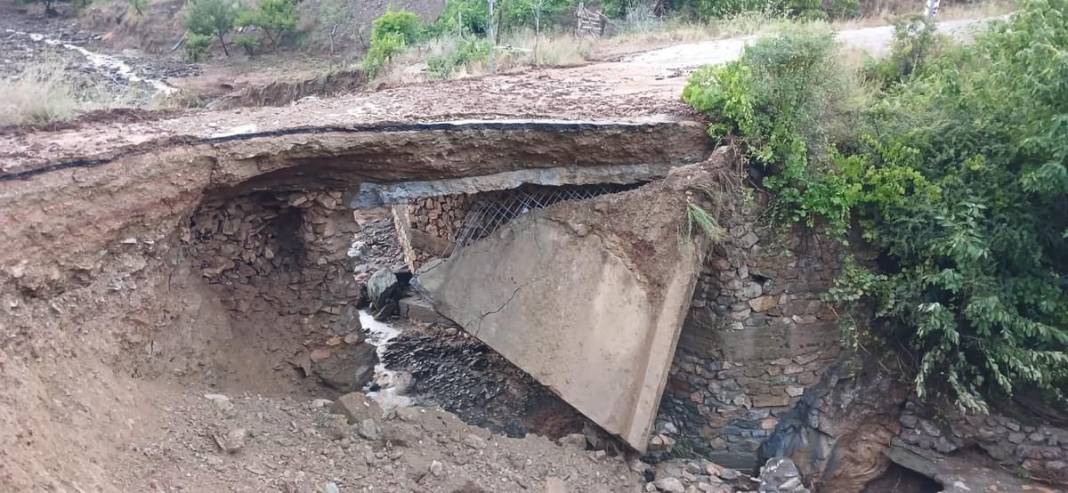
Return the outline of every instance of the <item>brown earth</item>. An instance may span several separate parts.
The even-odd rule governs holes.
[[[505,439],[463,425],[447,414],[428,411],[423,417],[382,420],[383,433],[396,424],[398,440],[360,439],[360,425],[342,425],[312,402],[317,396],[337,397],[297,377],[288,356],[321,347],[333,335],[311,322],[320,312],[271,315],[279,307],[262,293],[308,290],[313,300],[322,289],[315,259],[294,248],[293,283],[253,291],[260,299],[247,316],[231,294],[262,285],[236,265],[219,278],[204,275],[211,257],[198,248],[193,219],[203,204],[221,204],[257,193],[272,194],[272,200],[308,192],[336,207],[341,193],[365,180],[429,179],[476,175],[518,168],[634,162],[695,162],[708,151],[702,124],[676,99],[685,73],[658,62],[650,66],[623,62],[429,84],[301,102],[285,107],[157,114],[147,119],[84,120],[66,129],[0,133],[0,337],[0,490],[117,491],[144,489],[155,491],[333,491],[327,481],[346,491],[362,487],[382,491],[513,491],[544,488],[550,477],[560,478],[576,491],[630,491],[641,485],[621,460],[559,446],[541,438]],[[518,118],[614,121],[609,125],[566,124],[567,131],[508,120]],[[496,123],[424,129],[407,123],[486,118]],[[243,231],[235,247],[256,249],[246,267],[258,265],[269,243],[244,244],[260,232]],[[302,212],[302,231],[315,230],[314,214]],[[228,396],[232,409],[207,397],[218,392]],[[211,138],[242,126],[246,136]],[[441,463],[441,474],[427,473],[435,460]]]
[[[559,164],[596,165],[624,162],[667,163],[697,159],[707,151],[702,126],[688,121],[641,125],[540,125],[499,123],[446,127],[371,127],[350,131],[287,133],[193,143],[171,142],[117,155],[115,159],[0,180],[0,279],[0,379],[4,389],[0,401],[0,490],[191,490],[196,491],[280,489],[303,470],[308,481],[368,485],[387,491],[451,491],[463,476],[491,491],[509,491],[500,481],[537,485],[557,470],[577,490],[621,491],[639,485],[635,476],[626,476],[623,460],[572,456],[542,439],[528,438],[508,446],[533,454],[518,461],[532,468],[513,477],[499,455],[480,463],[455,450],[456,441],[411,448],[420,454],[440,451],[447,468],[462,467],[438,482],[415,485],[405,475],[418,469],[375,457],[369,469],[338,449],[336,442],[304,432],[322,413],[304,406],[312,399],[337,395],[298,377],[304,356],[331,352],[354,325],[336,326],[333,306],[345,321],[344,300],[356,300],[344,275],[345,229],[357,224],[345,216],[341,193],[363,181],[453,177]],[[233,455],[222,452],[204,434],[227,432],[238,426],[251,432],[246,451]],[[217,417],[203,394],[229,394],[239,412],[236,421]],[[243,395],[252,406],[241,414]]]

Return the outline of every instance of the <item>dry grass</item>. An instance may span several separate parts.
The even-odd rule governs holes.
[[[865,4],[865,12],[860,18],[836,21],[831,24],[837,30],[853,29],[880,26],[892,24],[897,17],[909,14],[920,14],[924,12],[925,2],[904,2],[892,0],[882,2],[874,2]],[[936,21],[943,21],[997,17],[1010,13],[1016,8],[1014,0],[987,0],[973,3],[943,3],[936,17]]]
[[[80,105],[73,88],[62,65],[55,62],[46,62],[41,64],[28,67],[12,79],[0,80],[0,126],[17,125],[40,125],[70,119],[79,112]]]
[[[534,66],[572,66],[585,64],[589,59],[596,40],[588,38],[579,38],[569,34],[536,36],[532,30],[527,30],[512,35],[497,56],[498,66],[506,70]]]
[[[766,12],[746,12],[731,17],[704,22],[690,21],[672,18],[666,19],[644,18],[644,16],[631,17],[615,25],[618,32],[616,36],[599,40],[596,47],[599,51],[611,53],[647,49],[652,46],[657,46],[702,41],[763,33],[776,29],[789,21],[785,16]]]
[[[128,93],[117,94],[107,88],[77,80],[77,75],[67,70],[65,64],[57,60],[46,60],[37,64],[26,67],[17,75],[8,79],[0,79],[0,126],[17,125],[44,125],[69,120],[84,112],[130,106],[132,95]]]
[[[520,31],[509,36],[495,51],[497,73],[507,73],[532,67],[547,66],[559,67],[580,65],[589,62],[595,40],[563,34],[535,36],[533,31]],[[445,56],[458,48],[460,40],[454,37],[441,37],[413,46],[392,60],[389,66],[374,82],[391,86],[421,82],[437,78],[428,71],[428,60]],[[447,79],[455,79],[489,74],[489,64],[487,59],[454,66]]]

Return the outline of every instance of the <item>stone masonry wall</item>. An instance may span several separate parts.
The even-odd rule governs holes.
[[[1068,429],[1056,427],[1040,419],[1032,419],[1030,423],[1022,416],[1013,417],[994,411],[987,415],[961,415],[948,403],[938,407],[937,413],[930,407],[910,399],[900,417],[901,431],[894,440],[895,444],[950,455],[976,446],[1000,464],[1012,470],[1022,469],[1029,476],[1061,484],[1068,484]]]
[[[325,384],[343,391],[358,390],[363,384],[360,379],[369,376],[375,361],[374,348],[364,343],[357,308],[360,291],[353,273],[353,260],[347,255],[358,225],[336,191],[293,193],[257,193],[234,198],[229,197],[206,201],[192,217],[185,241],[189,252],[209,285],[215,288],[223,305],[229,310],[235,329],[248,335],[247,339],[264,346],[262,353],[271,354],[287,340],[302,349],[293,354],[275,354],[276,365],[286,362],[302,370],[305,376],[317,375]]]
[[[440,256],[450,248],[451,243],[460,227],[471,201],[469,194],[456,194],[418,199],[408,204],[404,204],[393,207],[394,218],[403,249],[406,262],[413,271],[428,260]]]
[[[831,284],[839,265],[840,246],[808,231],[796,231],[786,234],[759,227],[759,219],[751,207],[747,211],[721,220],[729,235],[707,259],[696,289],[690,315],[683,328],[658,418],[661,425],[671,422],[677,444],[728,466],[743,468],[754,466],[759,444],[770,435],[781,415],[797,402],[806,387],[815,383],[840,352],[835,310],[819,298]]]

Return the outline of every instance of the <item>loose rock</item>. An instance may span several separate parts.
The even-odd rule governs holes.
[[[381,420],[383,412],[379,404],[360,392],[353,392],[341,396],[332,404],[332,410],[336,413],[341,414],[346,416],[350,424],[356,424],[361,422],[366,419]]]
[[[677,478],[670,477],[658,479],[653,483],[659,491],[670,493],[685,493],[685,488],[681,481]]]

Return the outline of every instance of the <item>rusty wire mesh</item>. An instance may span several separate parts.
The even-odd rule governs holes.
[[[453,252],[489,235],[505,224],[525,213],[552,205],[559,202],[573,200],[583,200],[609,193],[615,193],[633,188],[637,185],[597,184],[591,185],[540,186],[527,185],[511,190],[478,194],[470,206],[460,226],[457,230],[451,246]]]

